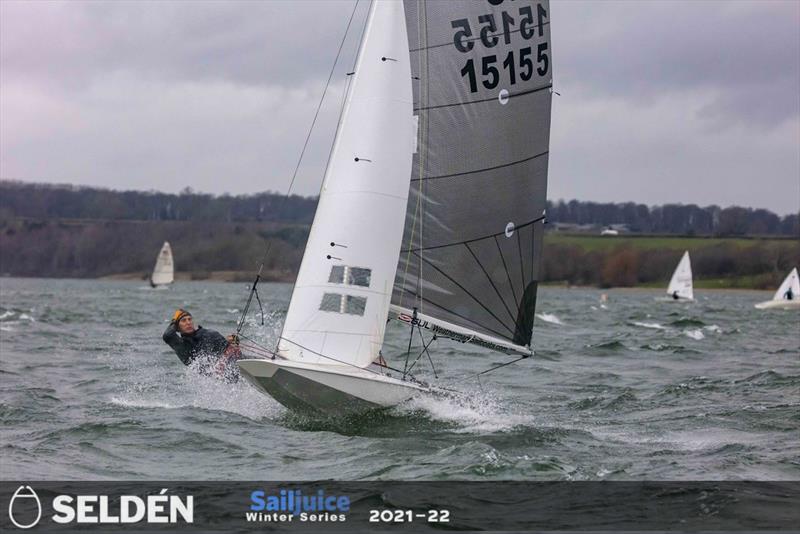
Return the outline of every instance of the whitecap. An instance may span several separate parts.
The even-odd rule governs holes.
[[[553,324],[562,325],[564,324],[555,314],[542,313],[536,314],[536,316],[544,321]]]
[[[632,324],[636,326],[640,326],[640,327],[653,329],[664,330],[667,328],[657,323],[652,322],[643,322],[633,321]]]
[[[168,409],[180,407],[164,402],[140,400],[119,398],[120,397],[112,397],[109,402],[115,405],[132,408],[157,408]]]
[[[692,330],[685,330],[684,333],[687,337],[697,340],[701,340],[705,338],[705,336],[701,330],[699,329],[696,329]]]
[[[495,396],[484,390],[464,391],[460,396],[447,398],[422,395],[413,398],[408,402],[395,408],[402,412],[425,411],[434,419],[457,424],[459,428],[453,431],[459,433],[487,433],[507,431],[521,425],[528,426],[533,425],[533,418],[529,413],[522,414],[510,413],[508,407],[503,405]]]

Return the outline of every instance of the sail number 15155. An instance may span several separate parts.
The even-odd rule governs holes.
[[[518,19],[506,10],[499,14],[500,29],[494,13],[478,16],[478,37],[474,36],[473,30],[469,19],[459,19],[450,22],[454,30],[453,45],[459,52],[466,53],[472,51],[476,44],[481,44],[488,52],[502,41],[507,45],[511,44],[512,34],[518,33],[525,40],[544,36],[544,27],[548,15],[546,10],[541,4],[537,4],[535,17],[532,6],[521,6],[518,11]],[[478,59],[469,58],[460,72],[469,85],[470,92],[477,92],[479,81],[487,89],[495,89],[499,84],[502,76],[507,78],[509,84],[514,85],[518,80],[527,81],[532,78],[534,69],[539,76],[544,76],[549,72],[550,64],[547,41],[535,45],[508,51],[507,55],[488,54]]]
[[[518,76],[523,82],[531,79],[533,72],[532,50],[530,46],[519,50],[516,60],[512,49],[502,62],[502,67],[507,74],[511,85],[516,84]],[[497,55],[489,55],[481,58],[481,67],[482,85],[487,89],[495,89],[501,81]],[[537,55],[536,60],[537,64],[536,71],[540,76],[544,76],[549,70],[549,59],[547,53],[547,43],[540,43],[537,48]],[[476,67],[473,59],[468,59],[465,65],[461,70],[462,77],[466,75],[470,88],[470,92],[478,92]]]

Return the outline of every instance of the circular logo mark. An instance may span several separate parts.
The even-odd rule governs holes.
[[[505,230],[505,235],[508,239],[509,238],[513,235],[515,228],[514,222],[510,222],[506,225]]]
[[[20,486],[13,495],[9,503],[8,513],[11,521],[17,528],[24,529],[28,529],[37,525],[41,518],[42,512],[41,503],[35,491],[29,486]],[[30,518],[24,516],[33,514],[25,513],[35,505],[36,509],[36,516],[34,520],[28,523],[20,522],[15,517],[15,503],[17,510],[17,516],[22,522]]]
[[[508,90],[504,89],[503,89],[499,92],[498,99],[501,105],[505,105],[508,103],[509,99],[509,94]]]

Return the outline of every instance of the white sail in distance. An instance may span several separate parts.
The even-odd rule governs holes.
[[[331,159],[325,175],[316,212],[279,343],[279,354],[286,359],[312,363],[366,367],[377,358],[382,344],[400,247],[410,182],[414,135],[409,49],[402,2],[376,1],[371,6],[367,25],[334,143]]]
[[[800,300],[800,279],[798,276],[798,271],[796,266],[786,277],[774,295],[772,301],[790,300],[788,297],[791,293],[792,298],[791,300]]]
[[[674,298],[675,294],[680,299],[693,300],[693,282],[691,264],[689,252],[685,251],[672,276],[667,291],[668,296]]]
[[[164,243],[159,253],[150,279],[151,285],[156,286],[169,284],[174,281],[174,264],[172,251],[169,242],[164,242]]]

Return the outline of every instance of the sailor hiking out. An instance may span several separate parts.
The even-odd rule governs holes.
[[[191,313],[183,309],[178,309],[174,313],[170,322],[163,334],[162,338],[174,351],[184,365],[195,367],[204,375],[221,377],[228,381],[235,382],[239,379],[238,367],[233,363],[241,357],[238,337],[234,333],[225,338],[219,332],[194,325]]]

